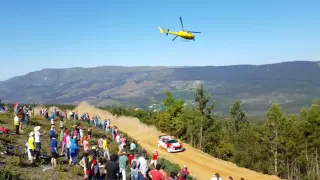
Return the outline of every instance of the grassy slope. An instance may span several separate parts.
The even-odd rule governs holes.
[[[0,135],[1,145],[9,144],[15,146],[14,157],[9,156],[5,156],[0,158],[0,165],[6,163],[5,171],[15,176],[20,179],[50,179],[50,177],[56,177],[56,179],[81,179],[83,176],[83,172],[82,168],[78,167],[69,167],[67,160],[65,157],[58,159],[58,167],[54,171],[50,170],[42,171],[43,168],[50,166],[50,160],[48,161],[41,160],[41,161],[37,163],[35,167],[31,166],[29,162],[26,157],[24,158],[21,157],[24,152],[24,145],[27,141],[29,132],[33,131],[35,126],[41,126],[41,133],[44,129],[46,133],[42,138],[42,150],[46,153],[48,153],[49,147],[49,138],[48,133],[50,129],[50,122],[46,120],[43,120],[39,117],[32,117],[30,125],[28,127],[24,126],[23,129],[24,131],[19,136],[15,135]],[[7,127],[10,131],[14,131],[13,120],[13,115],[9,114],[0,114],[0,120],[1,126]],[[160,158],[159,162],[166,165],[166,169],[168,172],[175,171],[179,171],[179,165],[171,163],[167,160]],[[96,144],[98,138],[106,134],[103,130],[97,128],[93,128],[93,137],[90,142],[90,144]],[[118,145],[114,142],[109,142],[109,148],[112,154],[118,152]],[[71,129],[72,122],[69,121],[65,124],[68,129]],[[124,133],[129,143],[133,140]],[[89,125],[82,123],[85,128],[89,128]],[[81,151],[78,159],[80,160],[82,156],[82,151]],[[107,138],[111,139],[110,134]],[[58,120],[55,124],[59,124]],[[138,148],[141,149],[141,148],[138,144]],[[150,157],[150,154],[147,155]],[[103,162],[103,159],[100,161]]]

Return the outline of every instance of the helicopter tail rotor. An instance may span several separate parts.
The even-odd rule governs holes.
[[[161,34],[165,31],[160,27],[157,28],[160,30],[160,34]]]
[[[166,35],[168,35],[169,29],[167,29]]]

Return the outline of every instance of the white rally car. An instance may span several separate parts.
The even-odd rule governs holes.
[[[169,153],[174,152],[180,152],[184,150],[183,145],[183,144],[174,138],[170,136],[165,135],[161,135],[160,137],[159,135],[158,143],[158,147],[160,147],[167,150]]]

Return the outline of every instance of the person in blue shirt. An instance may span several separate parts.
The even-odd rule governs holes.
[[[132,141],[130,145],[130,150],[131,152],[135,152],[136,148],[136,146],[135,141]]]
[[[76,137],[74,137],[71,139],[71,143],[70,154],[72,163],[70,164],[75,165],[77,164],[78,150],[78,140],[77,142]]]
[[[102,129],[105,130],[106,130],[106,120],[102,121]]]
[[[111,131],[112,137],[112,141],[114,141],[114,127],[112,127]]]
[[[57,163],[58,154],[57,145],[57,136],[58,138],[57,134],[54,134],[50,141],[50,149],[52,156],[51,161],[52,169],[54,169],[56,167]]]
[[[55,119],[56,113],[52,113],[50,119]]]
[[[56,126],[52,125],[51,128],[50,133],[49,131],[50,139],[52,139],[54,137],[55,133],[54,127]]]

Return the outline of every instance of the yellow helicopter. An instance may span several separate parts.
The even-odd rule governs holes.
[[[159,29],[161,34],[165,32],[167,36],[168,34],[177,35],[171,40],[174,41],[178,36],[180,37],[188,40],[192,40],[195,41],[195,35],[194,37],[193,33],[200,33],[202,32],[189,31],[185,31],[183,26],[182,19],[180,16],[181,27],[182,25],[182,30],[181,30],[177,32],[173,32],[168,30],[164,30],[160,27],[157,28]]]

